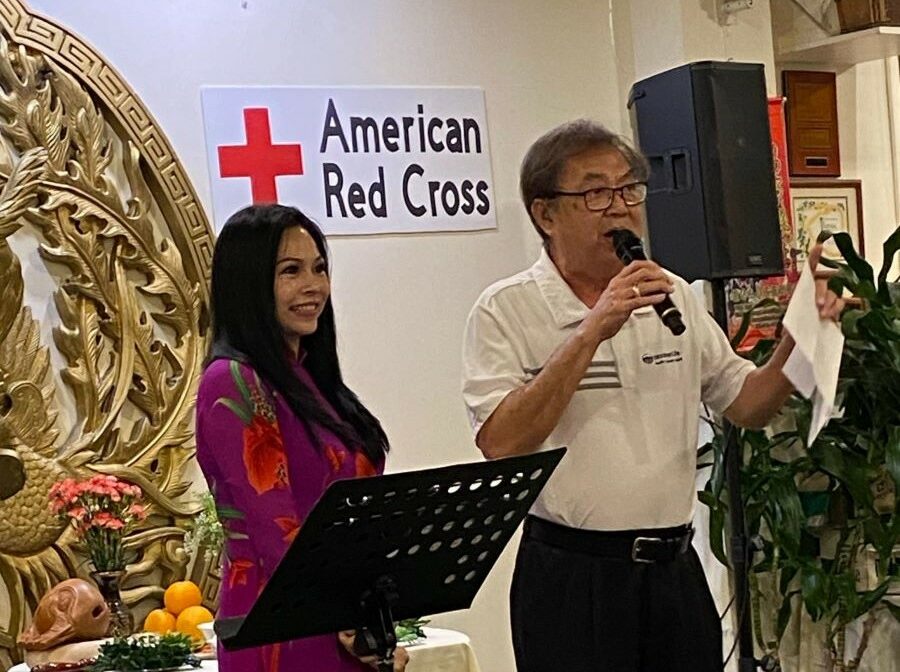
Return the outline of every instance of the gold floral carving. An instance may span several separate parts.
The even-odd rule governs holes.
[[[0,668],[20,659],[14,642],[42,595],[55,583],[73,576],[86,576],[89,569],[67,528],[49,513],[47,494],[52,482],[67,475],[113,474],[141,485],[151,516],[125,540],[135,560],[128,568],[124,597],[132,605],[159,598],[163,585],[184,575],[186,560],[182,545],[185,523],[195,510],[183,498],[190,485],[183,473],[194,452],[192,425],[193,401],[206,342],[208,276],[212,246],[210,228],[187,176],[157,124],[122,78],[89,46],[51,21],[29,13],[21,2],[0,0],[0,453],[24,469],[24,483],[9,484],[15,494],[0,502]],[[9,240],[27,233],[21,240],[37,242],[38,256],[55,286],[44,326],[39,323],[27,302],[22,264]]]

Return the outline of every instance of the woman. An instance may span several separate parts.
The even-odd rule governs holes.
[[[389,442],[380,424],[343,381],[338,363],[326,243],[320,229],[296,208],[266,204],[241,209],[227,221],[215,246],[212,274],[212,348],[200,384],[197,401],[197,458],[219,506],[236,510],[239,516],[229,520],[218,616],[227,617],[246,614],[320,496],[333,480],[381,474]],[[371,669],[372,660],[360,660],[351,654],[352,632],[303,639],[234,652],[219,650],[220,672],[354,672]],[[406,652],[398,649],[395,671],[405,669]]]

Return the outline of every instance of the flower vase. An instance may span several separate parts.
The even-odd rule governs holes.
[[[96,583],[100,592],[110,611],[110,622],[107,637],[125,637],[131,635],[134,630],[134,618],[130,610],[121,598],[120,587],[125,574],[124,570],[114,570],[110,571],[95,571],[90,574]]]

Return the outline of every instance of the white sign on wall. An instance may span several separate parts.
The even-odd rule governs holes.
[[[277,202],[297,206],[320,224],[327,235],[487,229],[497,227],[483,90],[474,88],[424,88],[202,87],[201,92],[216,232],[233,212],[251,203]]]

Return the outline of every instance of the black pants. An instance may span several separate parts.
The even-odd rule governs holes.
[[[721,672],[723,668],[721,623],[698,558],[692,547],[668,561],[639,564],[626,555],[611,557],[593,554],[576,544],[576,551],[536,539],[535,527],[553,525],[529,516],[518,554],[511,588],[511,610],[513,641],[518,672]],[[646,532],[635,536],[654,536]]]

